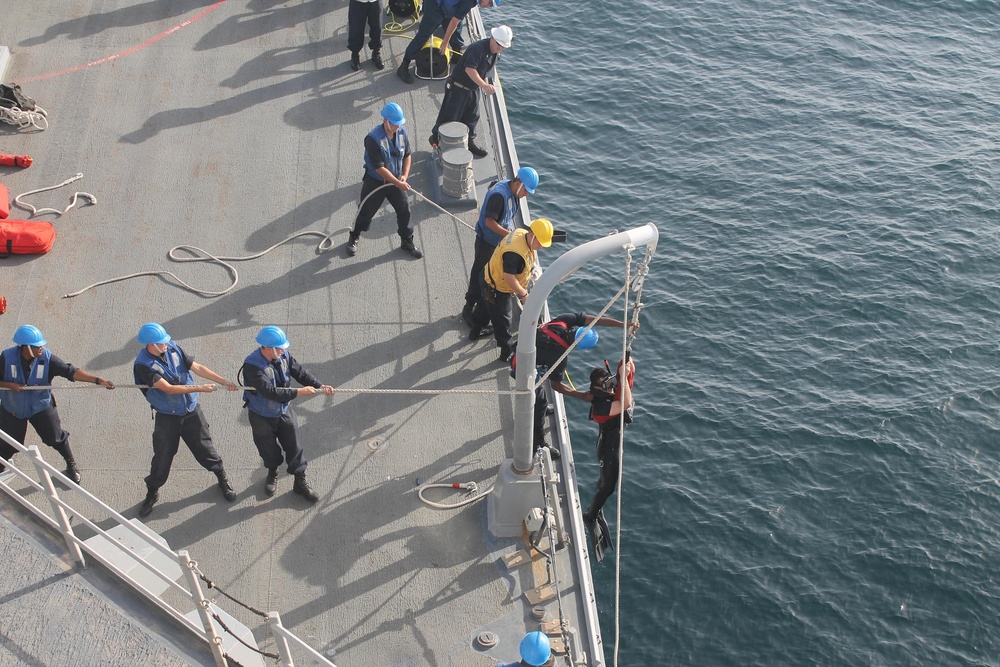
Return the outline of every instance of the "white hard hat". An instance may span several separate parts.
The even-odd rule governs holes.
[[[512,29],[506,25],[501,25],[492,29],[491,34],[492,38],[501,46],[508,49],[511,45],[513,34]]]

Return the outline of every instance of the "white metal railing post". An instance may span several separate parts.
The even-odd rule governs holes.
[[[208,602],[204,597],[198,577],[195,571],[195,562],[191,560],[186,550],[179,550],[177,554],[179,563],[186,577],[204,627],[207,638],[216,662],[217,667],[228,667],[228,663],[222,648],[222,640],[216,631],[214,623],[208,608]]]
[[[61,532],[69,550],[75,559],[82,567],[86,567],[86,560],[78,544],[72,539],[73,531],[67,514],[58,501],[58,494],[50,474],[46,468],[38,447],[33,445],[28,448],[28,453],[32,460],[50,503]]]
[[[268,612],[268,623],[269,629],[274,639],[282,667],[294,667],[294,664],[289,646],[284,634],[277,629],[283,629],[281,622],[279,613],[274,611]]]

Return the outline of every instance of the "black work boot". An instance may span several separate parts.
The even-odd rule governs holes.
[[[483,158],[488,155],[488,151],[485,149],[477,145],[471,137],[468,142],[468,150],[472,153],[474,157],[479,158]]]
[[[307,481],[305,472],[296,473],[293,488],[293,492],[304,497],[309,501],[314,503],[318,501],[319,497],[309,485]]]
[[[359,237],[351,235],[349,238],[349,241],[346,247],[346,252],[348,256],[355,256],[357,252],[359,243]]]
[[[404,82],[412,85],[414,81],[409,69],[410,62],[404,59],[396,72],[399,78]]]
[[[226,472],[223,470],[216,473],[218,480],[218,485],[227,501],[231,502],[236,499],[236,494],[228,479]]]
[[[382,70],[386,67],[381,57],[380,52],[376,50],[372,52],[371,60],[377,70]]]
[[[470,340],[474,341],[486,338],[492,336],[494,332],[494,328],[490,323],[482,327],[477,327],[473,326],[470,331],[469,338]]]
[[[81,482],[81,476],[80,471],[76,462],[72,455],[65,458],[66,466],[67,466],[64,472],[65,476],[72,480],[74,482],[78,484]]]
[[[359,71],[361,67],[360,61],[360,57],[359,53],[352,53],[351,58],[351,69],[354,71]]]
[[[139,511],[139,516],[143,518],[147,517],[152,511],[154,505],[159,499],[158,488],[147,486],[147,494]]]
[[[265,482],[264,491],[267,496],[274,496],[276,489],[278,474],[278,468],[270,468],[268,471]]]
[[[408,253],[413,257],[418,259],[423,257],[423,253],[414,243],[413,237],[412,236],[408,238],[402,238],[401,243],[401,249]]]

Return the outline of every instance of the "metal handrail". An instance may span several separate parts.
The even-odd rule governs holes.
[[[66,543],[67,549],[81,567],[86,567],[85,552],[166,613],[208,643],[218,667],[227,667],[229,663],[222,649],[222,638],[216,629],[198,577],[188,554],[185,550],[174,551],[160,542],[156,533],[143,526],[137,526],[98,498],[72,481],[56,468],[44,460],[37,446],[26,447],[0,429],[0,439],[31,458],[41,483],[35,480],[8,460],[2,464],[32,489],[43,494],[49,502],[55,519],[0,478],[0,489],[45,524],[59,531]],[[197,609],[202,620],[202,627],[187,618],[182,611],[164,600],[76,535],[70,522],[70,515],[116,546],[116,539],[60,497],[53,479],[75,492],[95,509],[102,512],[142,541],[178,564],[187,579],[188,587],[183,586],[138,554],[130,551],[127,556],[142,563],[143,567],[192,602],[192,607]],[[268,612],[268,626],[277,646],[280,666],[290,667],[294,665],[289,642],[321,665],[337,667],[298,636],[282,626],[278,612]]]

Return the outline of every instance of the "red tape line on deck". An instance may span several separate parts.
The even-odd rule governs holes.
[[[19,83],[23,83],[47,79],[100,65],[134,53],[148,47],[164,38],[169,36],[183,28],[196,22],[213,12],[225,4],[229,0],[220,0],[193,17],[189,18],[142,43],[136,46],[88,63],[78,65],[64,69],[30,77],[19,79]]]

